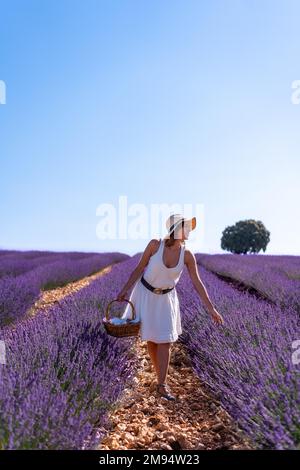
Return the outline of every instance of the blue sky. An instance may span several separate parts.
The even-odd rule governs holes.
[[[118,208],[119,197],[126,195],[129,205],[143,204],[148,210],[152,204],[202,204],[204,209],[203,219],[198,218],[194,251],[219,253],[222,230],[238,221],[252,218],[262,221],[272,236],[266,254],[300,254],[299,182],[300,106],[291,103],[292,81],[300,79],[300,31],[299,27],[300,3],[296,1],[257,0],[179,1],[84,0],[0,1],[0,79],[6,83],[6,105],[0,105],[0,213],[1,217],[0,248],[99,251],[120,251],[132,254],[143,250],[150,238],[165,235],[150,230],[148,239],[98,239],[96,229],[99,219],[96,215],[97,207],[105,202]]]

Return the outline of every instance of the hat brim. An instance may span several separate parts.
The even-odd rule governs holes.
[[[196,226],[196,217],[192,217],[194,218],[189,219],[185,222],[190,228],[190,230],[194,230]]]
[[[190,228],[190,230],[194,230],[196,226],[196,217],[194,217],[190,219],[184,219],[184,224]],[[169,229],[167,236],[171,234],[171,232],[172,232],[180,225],[180,221],[178,221],[176,225],[171,231]]]

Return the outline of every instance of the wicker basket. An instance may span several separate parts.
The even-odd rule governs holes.
[[[119,337],[137,336],[140,330],[141,321],[134,322],[136,315],[134,306],[132,302],[127,299],[123,300],[127,302],[131,305],[132,311],[132,319],[126,319],[126,323],[118,325],[114,324],[110,322],[109,314],[109,310],[112,303],[120,300],[114,299],[107,305],[105,317],[103,320],[104,326],[108,334],[112,336]]]

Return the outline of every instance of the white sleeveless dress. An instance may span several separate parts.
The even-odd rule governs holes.
[[[129,298],[135,308],[136,317],[141,320],[140,339],[143,341],[149,340],[157,343],[170,342],[175,342],[182,332],[179,300],[177,294],[176,288],[165,294],[156,294],[148,289],[141,283],[141,275],[135,285]],[[179,280],[184,266],[184,260],[185,244],[181,246],[180,256],[178,263],[175,267],[171,268],[166,267],[163,260],[164,239],[160,239],[160,244],[158,249],[155,254],[151,256],[143,274],[146,281],[150,283],[153,287],[167,288],[175,286]],[[128,302],[121,318],[132,318],[132,308]]]

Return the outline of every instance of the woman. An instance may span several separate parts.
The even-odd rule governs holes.
[[[127,299],[128,291],[134,283],[136,283],[129,299],[134,305],[137,317],[141,320],[141,328],[140,333],[142,341],[147,341],[148,352],[155,369],[157,377],[156,391],[162,396],[170,400],[176,400],[170,392],[166,381],[170,357],[170,344],[176,341],[182,332],[179,301],[175,287],[181,275],[184,265],[186,266],[193,284],[215,323],[224,323],[223,319],[212,304],[199,276],[195,256],[191,251],[185,248],[185,241],[189,237],[189,232],[196,227],[196,218],[187,219],[178,214],[172,214],[166,222],[168,233],[164,239],[152,239],[148,244],[137,266],[131,274],[127,282],[117,296],[117,300],[121,301]],[[129,302],[121,318],[132,318],[132,312]]]

